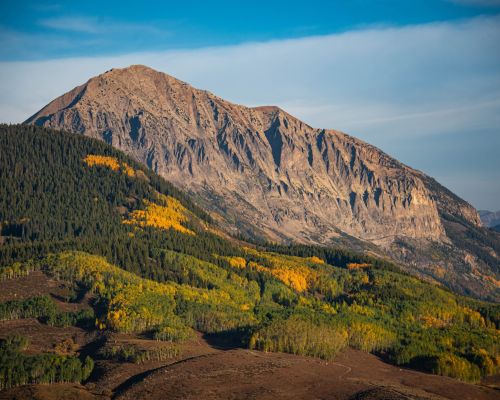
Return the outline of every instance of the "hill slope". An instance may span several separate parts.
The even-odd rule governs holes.
[[[482,229],[478,214],[470,205],[424,174],[400,163],[373,146],[338,131],[313,128],[276,107],[250,108],[233,104],[205,91],[196,89],[172,77],[143,66],[134,66],[124,69],[114,69],[96,77],[58,98],[26,121],[31,124],[68,130],[103,140],[124,151],[183,189],[195,195],[202,204],[224,216],[226,229],[248,236],[282,242],[297,242],[322,244],[343,243],[363,249],[374,250],[373,244],[383,247],[376,252],[385,253],[411,266],[411,271],[441,282],[458,291],[498,300],[500,271],[500,238],[495,233]]]
[[[81,329],[88,333],[82,346],[66,340],[52,348],[41,345],[25,354],[27,340],[18,337],[0,341],[0,385],[5,388],[28,382],[78,381],[87,377],[93,364],[84,357],[92,357],[98,366],[89,378],[93,382],[104,381],[112,360],[119,365],[124,363],[173,362],[191,339],[201,333],[222,340],[229,338],[238,345],[268,352],[284,352],[330,359],[347,346],[378,354],[393,363],[473,382],[498,371],[498,328],[500,321],[499,306],[461,297],[402,273],[390,263],[365,256],[327,248],[305,246],[243,247],[218,235],[208,216],[172,186],[118,151],[101,142],[83,137],[32,126],[0,126],[1,193],[0,214],[2,237],[0,248],[0,285],[3,295],[16,294],[0,302],[0,339],[18,332],[36,341],[44,327],[69,334],[68,326],[75,326],[74,337],[82,336]],[[40,279],[41,273],[59,290],[46,294],[47,285],[40,284],[35,294],[28,286],[19,297],[14,289],[18,280],[33,277]],[[72,362],[74,375],[66,377],[53,374],[51,368],[57,362]],[[27,324],[14,325],[19,319]]]

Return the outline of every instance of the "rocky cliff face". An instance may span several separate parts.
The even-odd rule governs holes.
[[[453,246],[443,215],[460,218],[463,224],[478,230],[481,223],[477,212],[468,204],[424,174],[400,163],[373,146],[338,131],[313,128],[276,107],[250,108],[230,103],[206,91],[196,89],[172,77],[143,66],[133,66],[125,69],[114,69],[92,79],[50,103],[26,122],[80,133],[103,140],[128,153],[180,187],[194,194],[201,203],[222,215],[229,230],[276,241],[293,241],[327,244],[345,235],[389,249],[398,258],[401,254],[394,245],[402,240],[445,246]],[[415,265],[420,265],[416,250]]]

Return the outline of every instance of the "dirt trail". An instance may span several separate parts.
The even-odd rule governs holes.
[[[118,397],[136,384],[141,382],[156,372],[168,367],[170,368],[182,363],[188,362],[193,360],[211,356],[217,353],[209,353],[200,355],[189,357],[172,363],[167,365],[144,371],[144,372],[132,376],[113,389],[113,399]]]

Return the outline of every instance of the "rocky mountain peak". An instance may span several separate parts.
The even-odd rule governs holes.
[[[313,128],[276,106],[249,107],[233,104],[209,92],[197,89],[175,78],[142,65],[135,65],[127,68],[111,70],[94,78],[51,102],[26,122],[80,133],[103,140],[128,153],[164,177],[196,196],[200,203],[223,216],[226,229],[233,232],[280,242],[301,242],[327,244],[351,239],[369,247],[376,244],[414,262],[416,257],[398,245],[402,241],[423,241],[449,247],[451,243],[444,217],[457,218],[468,226],[479,227],[481,223],[476,210],[428,176],[401,163],[375,147],[339,131]]]

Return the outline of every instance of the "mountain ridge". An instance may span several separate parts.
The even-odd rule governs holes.
[[[478,210],[482,223],[487,227],[494,228],[495,226],[500,225],[500,211],[492,212],[494,211],[482,210]]]
[[[318,142],[322,140],[328,141],[335,137],[340,141],[344,142],[345,147],[352,146],[362,147],[366,150],[369,161],[373,161],[374,156],[379,158],[375,161],[380,165],[391,168],[401,168],[410,173],[422,177],[423,173],[401,163],[369,144],[339,131],[313,128],[276,106],[246,107],[227,102],[207,91],[194,88],[186,83],[166,74],[160,73],[141,65],[136,65],[123,69],[113,69],[103,74],[91,79],[85,84],[78,87],[50,103],[38,113],[28,119],[25,123],[33,123],[51,126],[53,123],[47,123],[46,118],[52,118],[78,105],[88,91],[102,91],[101,86],[106,83],[106,78],[112,75],[127,75],[131,71],[133,75],[152,74],[161,74],[171,87],[180,86],[188,89],[194,95],[208,95],[209,101],[222,100],[222,104],[238,114],[247,111],[250,115],[239,115],[243,120],[258,117],[256,125],[264,131],[273,129],[273,125],[284,125],[288,128],[288,118],[299,129],[311,130],[315,135]],[[281,138],[269,132],[266,136],[267,141],[271,148],[272,160],[276,169],[280,168],[283,154]],[[97,131],[105,128],[97,122],[95,126],[90,128],[83,123],[79,123],[77,115],[71,131],[75,131],[75,122],[78,131],[82,131],[91,136],[96,136]],[[468,220],[475,224],[479,224],[479,219],[472,210],[468,210]],[[132,137],[136,133],[138,120],[132,117],[130,123]],[[442,232],[432,232],[426,231],[424,235],[430,235],[434,238],[440,238]],[[314,161],[312,149],[308,149],[308,161],[311,165]],[[55,123],[61,127],[67,127],[69,121],[60,120]],[[48,114],[52,116],[39,118],[39,114]],[[107,132],[102,132],[102,139],[106,140]],[[418,236],[420,230],[412,233]],[[139,78],[139,84],[143,83],[143,79]],[[252,111],[262,115],[252,115]],[[123,144],[119,143],[115,147],[119,148]],[[363,232],[358,229],[358,233],[362,236]],[[139,107],[144,107],[144,104],[139,104]],[[183,110],[177,110],[181,115]],[[174,177],[173,181],[179,180]],[[350,198],[349,201],[355,201]],[[220,147],[224,147],[223,143]]]
[[[103,140],[147,165],[154,171],[193,195],[204,206],[223,216],[225,228],[232,233],[279,242],[293,242],[327,244],[346,240],[375,245],[395,258],[415,264],[417,272],[441,281],[451,280],[460,287],[461,267],[470,270],[475,281],[464,285],[474,287],[473,291],[480,291],[484,276],[494,275],[498,279],[499,252],[486,250],[476,241],[466,248],[456,243],[465,240],[454,224],[450,229],[450,219],[467,230],[480,230],[480,219],[474,208],[427,175],[403,164],[371,145],[339,131],[313,128],[275,106],[247,107],[228,102],[210,92],[195,88],[173,77],[144,66],[135,66],[107,71],[55,100],[28,119],[26,123],[67,130]],[[454,254],[448,261],[444,255],[437,260],[423,260],[422,253],[431,253],[433,246],[439,246],[439,253],[446,254],[453,248]],[[451,272],[452,278],[441,279],[433,269],[436,264]],[[399,245],[400,241],[411,242],[411,252]],[[451,237],[450,230],[455,229],[457,240]],[[475,246],[471,256],[470,246]]]

